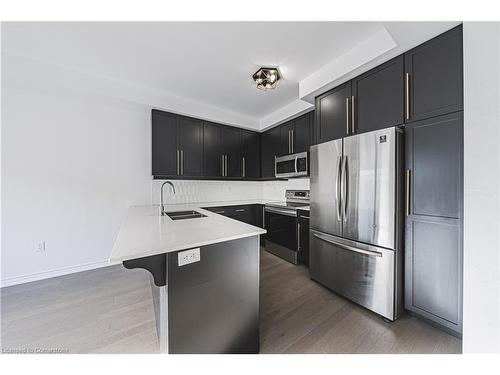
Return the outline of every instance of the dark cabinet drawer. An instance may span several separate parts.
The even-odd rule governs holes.
[[[239,221],[241,221],[251,225],[259,226],[258,205],[238,205],[234,206],[228,206],[208,207],[204,209]]]

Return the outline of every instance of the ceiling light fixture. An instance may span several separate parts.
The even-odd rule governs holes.
[[[254,73],[252,77],[257,85],[257,88],[265,91],[276,88],[277,84],[282,78],[281,74],[278,68],[270,68],[262,67],[255,73]]]

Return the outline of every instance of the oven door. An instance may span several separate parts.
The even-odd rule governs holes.
[[[283,209],[272,207],[265,207],[265,228],[267,231],[265,241],[265,249],[270,252],[292,263],[298,264],[297,241],[297,222],[296,211]]]

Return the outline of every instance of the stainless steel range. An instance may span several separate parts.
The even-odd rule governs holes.
[[[310,194],[309,190],[287,190],[285,195],[286,201],[283,202],[269,203],[265,205],[265,227],[267,231],[265,242],[265,249],[270,252],[294,264],[298,264],[299,259],[297,223],[297,208],[305,209],[309,209],[309,200]]]

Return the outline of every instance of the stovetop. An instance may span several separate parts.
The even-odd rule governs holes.
[[[309,203],[305,203],[289,202],[275,202],[266,204],[267,206],[271,206],[283,208],[296,208],[309,206]]]
[[[266,206],[292,210],[296,211],[299,208],[309,208],[309,190],[287,190],[285,196],[287,201],[281,202],[275,202],[266,204]]]

